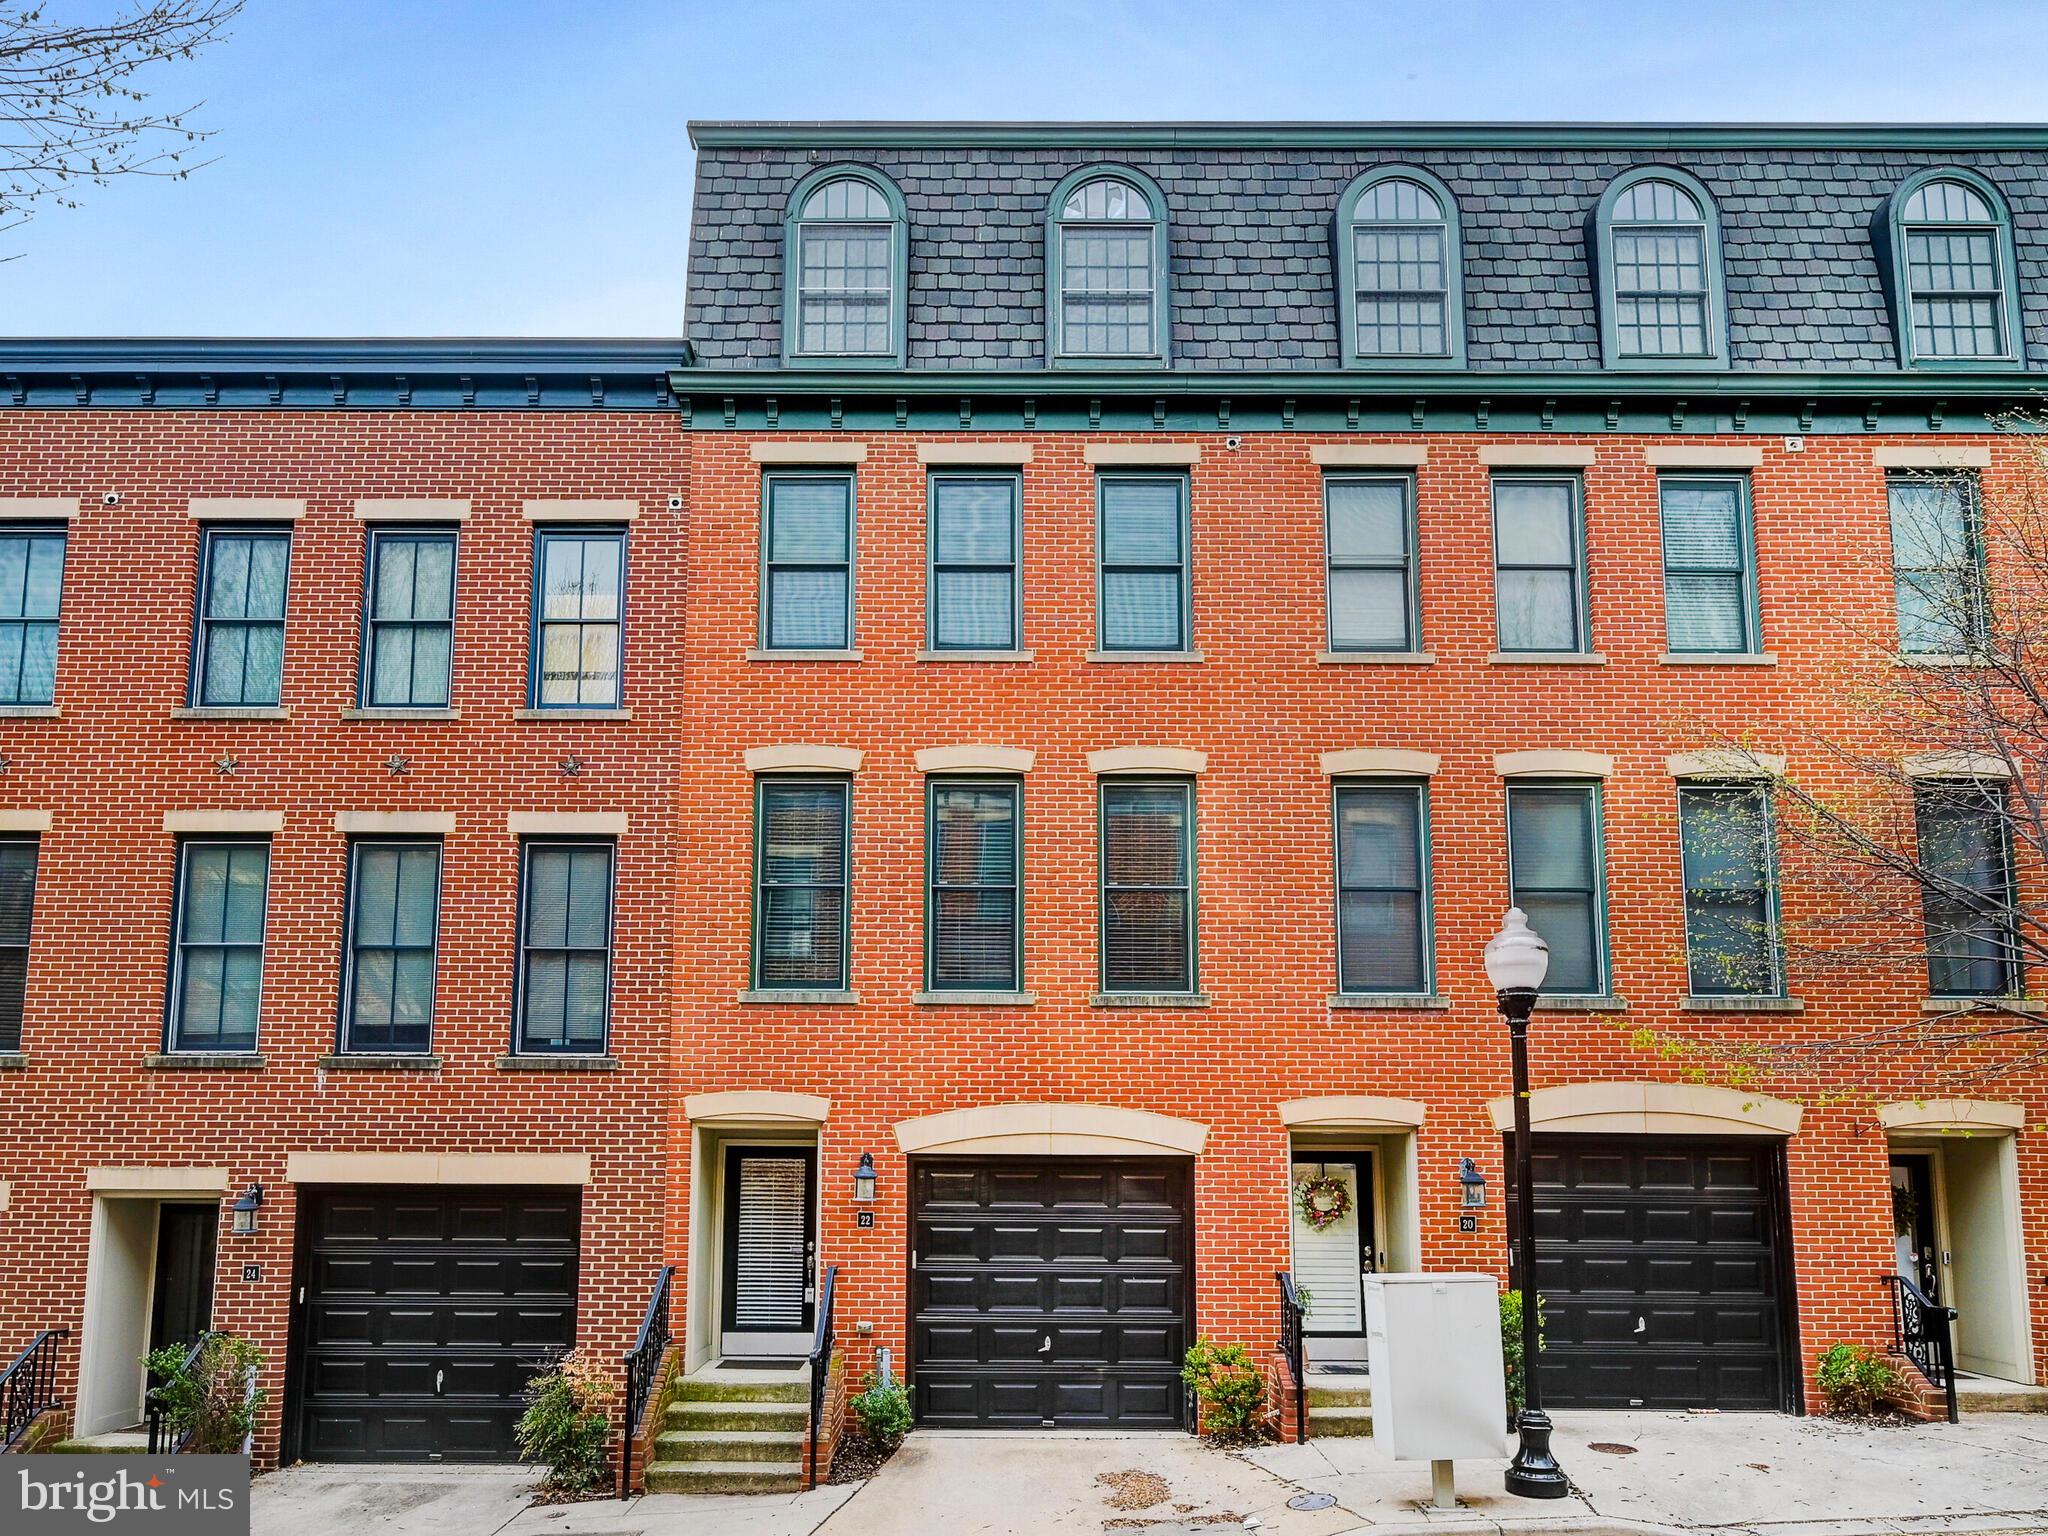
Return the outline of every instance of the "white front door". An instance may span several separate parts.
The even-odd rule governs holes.
[[[1306,1306],[1305,1333],[1310,1337],[1310,1359],[1361,1359],[1365,1358],[1362,1276],[1370,1261],[1371,1189],[1360,1173],[1371,1166],[1366,1153],[1353,1153],[1325,1160],[1297,1160],[1292,1164],[1289,1194],[1292,1225],[1293,1278]],[[1344,1192],[1342,1213],[1318,1222],[1303,1210],[1303,1189],[1326,1179]]]

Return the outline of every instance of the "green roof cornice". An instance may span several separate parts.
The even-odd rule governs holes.
[[[1143,148],[1607,148],[1612,149],[1739,148],[1861,148],[1947,150],[2048,149],[2048,123],[1935,123],[1319,122],[1005,122],[701,121],[688,124],[694,147],[887,148],[1086,148],[1092,150]]]

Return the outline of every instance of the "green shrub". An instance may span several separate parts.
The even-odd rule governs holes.
[[[1201,1420],[1204,1434],[1225,1443],[1255,1439],[1261,1434],[1266,1388],[1265,1376],[1254,1363],[1246,1347],[1238,1344],[1219,1345],[1200,1337],[1187,1352],[1181,1374],[1183,1382],[1193,1390],[1203,1410]]]
[[[1511,1428],[1525,1403],[1526,1395],[1522,1335],[1522,1299],[1518,1288],[1502,1291],[1499,1298],[1500,1320],[1506,1394],[1507,1419]],[[1544,1324],[1543,1300],[1539,1292],[1537,1299],[1537,1347],[1540,1354],[1545,1346],[1542,1331]]]
[[[230,1333],[214,1334],[188,1366],[189,1345],[166,1345],[150,1352],[143,1358],[153,1385],[153,1397],[174,1439],[191,1434],[187,1449],[194,1454],[237,1454],[252,1433],[268,1393],[250,1386],[265,1360],[257,1346]]]
[[[865,1437],[878,1446],[893,1450],[912,1428],[913,1416],[907,1392],[896,1380],[883,1381],[871,1370],[866,1379],[863,1391],[851,1399],[851,1405]]]
[[[542,1488],[561,1493],[587,1493],[611,1485],[611,1467],[609,1458],[611,1422],[605,1409],[615,1385],[610,1373],[598,1362],[572,1350],[528,1382],[525,1408],[514,1430],[521,1460],[546,1466]]]
[[[1883,1407],[1904,1389],[1904,1375],[1889,1357],[1865,1346],[1839,1343],[1820,1353],[1817,1364],[1817,1384],[1828,1414],[1851,1416],[1870,1415]]]

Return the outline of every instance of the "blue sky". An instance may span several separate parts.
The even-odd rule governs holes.
[[[252,0],[230,39],[197,62],[161,75],[162,102],[202,98],[218,161],[185,183],[125,182],[0,237],[0,332],[22,335],[677,335],[681,329],[692,163],[684,126],[690,118],[1700,119],[2023,120],[2048,116],[2039,76],[2048,26],[2045,0],[1818,3],[1722,0],[1274,3],[1264,0],[949,0],[910,4],[887,0],[645,0]],[[65,0],[69,11],[105,11],[113,0]]]

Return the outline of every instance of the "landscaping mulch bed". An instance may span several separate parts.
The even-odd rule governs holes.
[[[896,1447],[881,1444],[854,1430],[843,1434],[836,1448],[826,1481],[832,1485],[862,1481],[874,1475],[894,1454]]]

